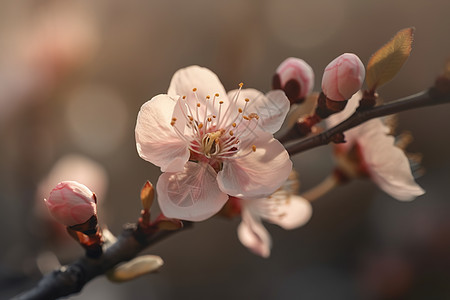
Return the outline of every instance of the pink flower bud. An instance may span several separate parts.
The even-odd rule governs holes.
[[[283,89],[291,103],[301,102],[312,90],[314,85],[314,73],[312,69],[304,60],[291,57],[283,61],[277,69],[273,81],[273,89]]]
[[[347,100],[361,88],[365,77],[365,69],[360,59],[355,54],[349,53],[345,53],[330,62],[325,69],[322,80],[322,90],[329,100],[340,101]]]
[[[47,206],[52,216],[59,222],[67,226],[72,226],[84,223],[90,219],[94,215],[96,215],[96,198],[93,192],[89,190],[86,186],[75,181],[62,181],[52,190],[48,199],[44,199]]]

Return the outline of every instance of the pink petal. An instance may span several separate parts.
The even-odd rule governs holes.
[[[228,98],[224,88],[218,77],[209,69],[194,65],[178,70],[173,76],[168,91],[168,95],[173,97],[186,96],[187,101],[183,102],[189,106],[192,112],[196,112],[196,106],[198,102],[202,105],[199,111],[199,121],[202,122],[205,117],[205,113],[204,109],[207,104],[208,106],[208,114],[217,114],[218,106],[218,101],[224,101],[224,107],[221,108],[225,110],[228,106]],[[220,94],[217,98],[215,108],[212,107],[212,101],[207,101],[205,97],[209,96],[213,98],[215,94]],[[194,87],[196,91],[194,95],[193,91]]]
[[[238,227],[238,237],[241,243],[254,253],[262,257],[266,258],[270,256],[271,238],[269,234],[262,224],[259,218],[255,218],[249,211],[244,209],[242,212],[242,221]]]
[[[290,103],[283,91],[279,90],[275,90],[268,93],[266,95],[254,89],[242,89],[237,100],[237,107],[244,108],[246,98],[250,100],[246,107],[245,114],[255,113],[259,115],[258,127],[263,131],[274,133],[280,129],[288,112],[290,107]],[[231,101],[239,90],[233,90],[228,93],[228,97]]]
[[[403,151],[394,145],[394,137],[386,135],[389,130],[380,119],[375,119],[367,122],[361,130],[365,134],[358,140],[365,163],[374,182],[382,189],[396,199],[404,201],[409,201],[414,199],[418,196],[424,194],[424,190],[415,182],[412,174],[408,159]]]
[[[292,169],[292,163],[287,152],[281,143],[274,139],[270,133],[261,132],[253,142],[256,147],[256,151],[246,155],[246,151],[252,151],[251,148],[240,151],[237,155],[242,155],[242,157],[234,159],[227,159],[223,164],[223,170],[220,171],[217,178],[220,189],[224,192],[235,197],[246,198],[253,198],[270,195],[282,185],[288,177]]]
[[[177,135],[171,123],[174,110],[176,103],[172,98],[166,95],[157,95],[147,102],[142,106],[138,115],[135,131],[137,151],[142,158],[160,167],[162,171],[174,172],[183,170],[185,163],[189,157],[188,143]]]
[[[219,189],[216,179],[216,173],[210,165],[197,163],[187,161],[183,172],[173,173],[163,173],[159,178],[157,185],[158,201],[163,214],[168,217],[192,221],[202,221],[214,215],[221,209],[228,199],[228,196]]]
[[[312,215],[312,207],[309,201],[299,196],[291,195],[287,201],[283,201],[277,206],[276,215],[272,215],[265,219],[270,222],[278,225],[287,230],[294,229],[302,226],[307,223],[310,219]]]

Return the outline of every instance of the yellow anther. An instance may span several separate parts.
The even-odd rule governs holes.
[[[197,88],[193,88],[192,91],[195,92],[197,91]]]
[[[213,115],[213,118],[216,118],[216,115]]]
[[[210,99],[210,98],[209,94],[207,97],[206,95],[206,99]]]
[[[233,123],[232,126],[235,127],[237,126],[236,123]]]
[[[254,145],[252,145],[252,151],[255,152],[256,150],[256,146]]]
[[[197,103],[197,107],[200,107],[202,105],[199,103]]]
[[[253,119],[254,118],[258,120],[259,118],[258,114],[256,113],[251,113],[247,116],[251,119]]]
[[[203,127],[203,123],[199,123],[201,124],[198,124],[198,128],[201,129]]]
[[[175,125],[175,121],[171,121],[170,125],[171,124],[173,127]]]
[[[247,98],[246,97],[245,102],[249,102],[250,100],[251,99]]]
[[[239,113],[242,113],[243,111],[240,107],[238,110]]]
[[[211,117],[209,117],[207,118],[208,122],[211,122],[212,121]]]
[[[186,96],[182,96],[182,99],[186,99]]]
[[[194,120],[192,116],[188,116],[189,120],[192,121]]]
[[[234,135],[233,131],[230,130],[229,132],[230,136],[233,136]]]
[[[178,119],[174,117],[173,116],[172,121],[176,121]]]
[[[220,100],[219,104],[223,104],[225,102],[221,101]]]
[[[215,97],[219,97],[219,94],[217,93],[216,92]]]
[[[244,84],[241,82],[240,84],[239,82],[239,87],[242,88]]]
[[[250,118],[244,115],[243,118],[246,120],[250,120]]]

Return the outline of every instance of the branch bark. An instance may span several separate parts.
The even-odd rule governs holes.
[[[348,130],[374,118],[386,116],[408,110],[417,108],[442,104],[450,102],[450,93],[441,91],[434,87],[430,89],[407,97],[365,110],[357,110],[354,114],[344,121],[334,127],[327,130],[317,135],[300,140],[287,145],[286,150],[292,155],[300,153],[316,147],[328,144],[334,140],[334,139]]]
[[[139,232],[134,224],[125,228],[116,242],[107,249],[100,258],[94,259],[86,257],[82,257],[71,264],[63,267],[48,274],[42,278],[36,287],[14,298],[20,300],[44,300],[55,299],[80,292],[86,283],[98,276],[104,274],[118,264],[129,260],[137,256],[139,252],[165,238],[175,233],[192,226],[192,222],[184,222],[184,226],[182,229],[173,231],[163,230],[147,236],[139,235]]]

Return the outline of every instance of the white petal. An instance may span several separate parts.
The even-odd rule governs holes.
[[[201,108],[199,110],[199,122],[203,122],[205,115],[205,104],[208,103],[208,113],[217,114],[219,105],[218,101],[224,101],[225,110],[228,105],[228,98],[224,88],[218,77],[209,69],[194,65],[178,70],[173,76],[168,89],[168,95],[173,97],[180,96],[186,96],[187,101],[185,102],[190,108],[193,113],[195,118],[196,107],[197,103],[201,103]],[[215,94],[219,94],[216,103],[215,108],[212,108],[212,100],[206,101],[206,97],[210,96],[211,100]],[[195,95],[193,92],[194,87],[196,90]]]
[[[206,164],[193,163],[188,161],[186,164],[183,172],[173,173],[163,173],[159,178],[157,185],[158,201],[163,214],[168,217],[192,221],[202,221],[214,215],[221,209],[228,199],[228,196],[219,189],[216,179],[216,173],[210,165]]]
[[[277,206],[276,213],[265,219],[270,222],[278,225],[287,230],[294,229],[302,226],[306,224],[310,219],[312,215],[312,207],[309,201],[299,196],[295,195],[291,195],[287,201],[283,201]]]
[[[244,209],[242,212],[242,221],[238,227],[238,237],[242,244],[248,248],[254,253],[263,257],[266,258],[270,256],[271,242],[271,238],[269,234],[262,224],[259,218],[255,218],[250,212]]]
[[[254,89],[242,89],[237,100],[237,107],[244,108],[246,98],[250,100],[247,104],[245,111],[245,114],[255,113],[259,116],[258,127],[263,131],[274,133],[280,129],[288,112],[290,107],[290,103],[283,91],[279,90],[275,90],[268,93],[266,95]],[[228,93],[228,97],[231,101],[239,90],[233,90]]]
[[[347,104],[344,110],[338,113],[334,114],[330,116],[326,119],[326,124],[328,128],[334,127],[348,118],[354,113],[359,105],[359,101],[361,100],[362,96],[362,92],[358,91],[349,99]],[[354,143],[360,134],[360,126],[356,127],[344,132],[346,143],[336,145],[337,147],[342,148],[346,151],[348,151]]]
[[[361,127],[363,134],[358,141],[366,165],[373,181],[382,189],[396,199],[404,201],[409,201],[414,199],[418,196],[424,194],[424,190],[415,182],[412,174],[408,159],[403,151],[394,145],[394,137],[386,135],[389,129],[384,125],[380,119],[375,119],[366,122],[364,127]]]
[[[183,170],[184,165],[189,157],[189,152],[187,142],[179,137],[174,130],[174,128],[170,125],[174,108],[176,101],[166,95],[157,95],[143,105],[140,110],[137,118],[137,122],[135,132],[137,150],[141,158],[142,158],[160,167],[163,172],[166,171],[174,172]]]
[[[253,198],[270,195],[282,185],[288,177],[292,169],[292,163],[287,152],[281,143],[274,139],[270,133],[260,132],[258,138],[253,141],[256,147],[256,151],[240,158],[224,160],[223,169],[218,174],[217,179],[221,190],[226,193],[233,196],[243,198]]]

